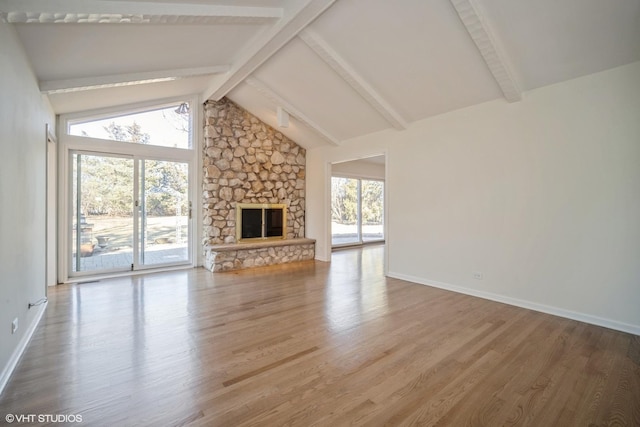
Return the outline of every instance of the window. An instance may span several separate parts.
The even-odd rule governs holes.
[[[186,149],[192,148],[191,141],[191,127],[189,109],[189,103],[183,102],[150,110],[104,116],[98,118],[70,121],[67,129],[70,135],[148,145]]]
[[[61,234],[59,254],[63,254],[59,266],[62,281],[75,277],[152,268],[193,264],[196,253],[192,212],[197,211],[195,173],[197,161],[192,124],[197,113],[189,108],[195,101],[186,102],[178,100],[157,105],[126,107],[115,110],[62,117],[64,133],[60,145],[62,179],[61,206],[59,229]]]
[[[384,181],[336,177],[332,177],[332,246],[359,244],[384,240],[383,224],[384,204]]]

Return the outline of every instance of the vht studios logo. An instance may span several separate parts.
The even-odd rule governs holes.
[[[7,414],[4,420],[8,423],[32,423],[36,422],[41,423],[82,423],[82,415],[68,414],[70,415],[64,414]]]

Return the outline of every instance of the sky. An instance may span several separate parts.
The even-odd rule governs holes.
[[[132,125],[134,122],[141,126],[142,132],[150,135],[150,144],[158,146],[184,148],[189,148],[189,134],[185,130],[179,129],[189,116],[188,114],[181,115],[174,112],[179,104],[160,109],[149,111],[103,118],[82,122],[71,123],[70,130],[71,135],[83,136],[83,131],[90,137],[104,139],[112,139],[104,128],[112,122],[123,127]]]

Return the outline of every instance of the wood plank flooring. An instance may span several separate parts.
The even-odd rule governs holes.
[[[48,308],[24,356],[0,399],[0,425],[6,414],[81,414],[84,426],[409,426],[640,426],[640,339],[632,335],[382,276],[383,246],[336,252],[331,264],[312,261],[215,275],[203,269],[154,274],[75,285],[60,286],[50,292]]]

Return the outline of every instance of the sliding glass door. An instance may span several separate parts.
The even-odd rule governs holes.
[[[189,262],[191,206],[189,200],[188,163],[137,158],[132,156],[107,155],[99,153],[72,151],[71,156],[71,208],[70,258],[72,275],[136,270],[152,266],[179,264]]]
[[[332,177],[332,245],[335,246],[359,244],[384,240],[383,225],[384,201],[384,181],[336,177]]]

